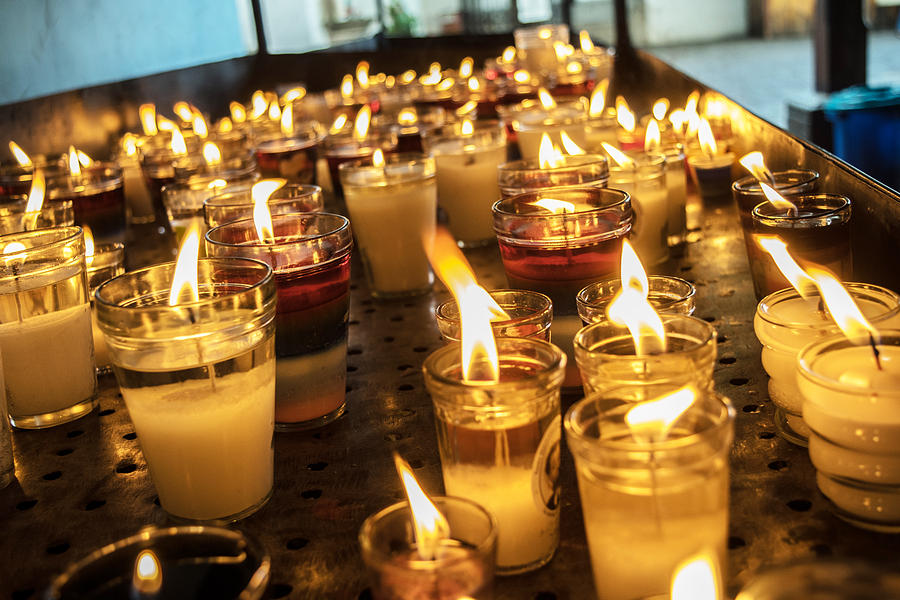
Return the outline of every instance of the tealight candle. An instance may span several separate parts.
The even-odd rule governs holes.
[[[618,143],[617,132],[618,124],[615,114],[615,110],[610,107],[596,115],[591,114],[587,123],[586,134],[586,145],[585,149],[591,152],[602,153],[603,149],[602,143],[606,142],[614,145]]]
[[[550,341],[550,329],[553,316],[552,303],[549,297],[537,292],[525,290],[492,290],[490,295],[510,318],[492,321],[491,326],[496,337],[530,337]],[[451,299],[438,306],[435,310],[438,327],[443,338],[449,341],[461,341],[461,324],[459,310],[456,301]]]
[[[753,242],[751,236],[753,219],[751,215],[754,208],[766,199],[758,179],[754,176],[750,175],[735,181],[732,185],[732,194],[738,206],[742,228],[749,251],[750,246]],[[814,170],[792,169],[772,173],[774,181],[773,189],[783,196],[790,197],[800,195],[807,195],[815,192],[819,182],[819,174]]]
[[[551,164],[539,159],[529,159],[507,162],[501,165],[495,175],[499,182],[500,197],[506,198],[527,192],[543,190],[547,188],[570,187],[606,187],[609,180],[609,168],[607,159],[603,155],[590,154],[573,156],[559,155]]]
[[[548,24],[539,26],[519,28],[514,30],[515,47],[517,56],[522,66],[529,71],[546,77],[555,72],[559,63],[554,43],[569,44],[569,30],[566,24]]]
[[[164,186],[161,191],[169,223],[179,245],[186,233],[194,226],[199,227],[201,232],[205,231],[206,225],[204,203],[210,196],[232,192],[248,191],[259,176],[255,169],[249,170],[242,170],[234,173],[226,172],[210,175],[193,175],[183,181],[179,181]],[[225,181],[229,182],[222,186],[218,185]]]
[[[203,208],[205,223],[210,228],[227,223],[253,217],[254,205],[251,193],[251,186],[243,186],[236,188],[230,185],[224,193],[216,193],[215,188],[203,202]],[[324,206],[322,190],[319,186],[313,185],[288,183],[278,189],[271,195],[266,203],[271,215],[277,215],[293,213],[322,212]]]
[[[610,167],[609,186],[622,190],[631,196],[635,216],[629,239],[643,262],[648,265],[658,265],[669,258],[668,241],[669,192],[667,185],[666,163],[663,155],[654,153],[632,152],[627,154],[627,160],[614,159]]]
[[[559,443],[560,439],[559,392],[566,360],[560,349],[545,341],[529,338],[498,338],[496,342],[499,355],[499,381],[466,381],[462,375],[460,344],[453,342],[431,354],[424,363],[425,381],[434,403],[444,484],[447,494],[475,501],[497,518],[498,534],[497,571],[503,574],[519,573],[539,568],[551,559],[559,542]]]
[[[49,202],[65,200],[72,200],[75,224],[90,226],[98,240],[104,242],[124,242],[125,234],[125,202],[122,173],[119,167],[110,163],[94,162],[91,166],[82,168],[79,175],[72,175],[68,170],[48,173],[47,180],[47,197]]]
[[[656,311],[662,313],[692,315],[695,309],[695,288],[691,283],[673,276],[648,276],[649,290],[648,301]],[[607,319],[607,308],[622,288],[622,281],[618,278],[610,278],[590,284],[578,292],[576,299],[579,315],[585,325]]]
[[[265,178],[277,177],[286,178],[293,183],[316,184],[316,164],[319,146],[325,137],[320,125],[316,122],[305,122],[292,126],[278,134],[266,136],[256,142],[254,149],[261,176]]]
[[[669,597],[670,582],[681,564],[702,556],[723,590],[729,515],[729,474],[728,459],[733,437],[734,410],[729,400],[710,391],[695,391],[695,400],[671,421],[656,420],[638,424],[633,421],[636,407],[643,408],[677,392],[677,384],[646,386],[639,385],[616,388],[586,398],[570,408],[565,417],[566,440],[573,453],[596,592],[601,600],[630,600],[634,598]]]

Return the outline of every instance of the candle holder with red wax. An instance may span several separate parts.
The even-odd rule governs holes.
[[[246,185],[232,191],[235,186],[228,187],[225,192],[211,195],[203,202],[204,217],[207,227],[211,228],[227,223],[253,217],[255,203],[251,192],[252,186]],[[270,214],[275,215],[293,213],[322,212],[324,207],[323,197],[321,188],[315,185],[288,183],[276,190],[269,198],[267,202]]]
[[[257,259],[270,265],[274,272],[278,298],[276,317],[276,431],[290,431],[319,427],[340,417],[345,409],[346,368],[351,236],[349,221],[345,217],[327,213],[272,215],[272,231],[260,240],[255,221],[250,219],[227,223],[211,229],[206,235],[207,251],[213,257],[237,256]]]
[[[695,287],[690,283],[680,278],[672,276],[648,276],[648,301],[658,313],[693,315],[695,308]],[[618,278],[610,278],[593,283],[580,290],[576,298],[579,316],[585,325],[604,320],[609,306],[622,289],[622,280]]]
[[[495,337],[512,337],[535,338],[550,341],[550,329],[553,317],[552,303],[549,297],[538,292],[523,290],[500,289],[489,291],[490,295],[510,318],[500,319],[490,322]],[[456,301],[452,299],[439,305],[434,311],[441,335],[446,341],[461,341],[461,324],[459,308]]]
[[[501,197],[506,198],[520,194],[549,188],[568,187],[606,187],[609,180],[609,166],[606,157],[598,154],[588,154],[584,155],[559,155],[549,166],[539,159],[526,159],[508,162],[499,166],[498,179]]]
[[[830,270],[843,281],[852,278],[852,251],[850,240],[851,201],[848,197],[832,194],[815,194],[791,197],[789,201],[797,207],[797,213],[793,209],[779,207],[767,201],[759,204],[752,212],[754,234],[779,237],[787,244],[794,256],[802,261],[814,263]],[[749,258],[755,292],[758,300],[790,285],[769,254],[754,244]]]
[[[558,66],[557,70],[553,77],[550,90],[554,95],[566,96],[589,95],[594,86],[595,76],[592,68],[588,62],[570,58]]]
[[[379,129],[389,128],[396,137],[396,152],[403,153],[407,152],[420,153],[424,152],[423,137],[430,135],[432,131],[445,125],[448,120],[448,112],[439,106],[422,113],[411,107],[403,107],[395,114],[387,115],[383,113],[373,117],[373,126]]]
[[[0,167],[0,199],[5,202],[5,198],[16,195],[27,194],[30,188],[32,180],[33,169],[32,165],[4,165]]]
[[[254,149],[260,173],[265,178],[278,177],[287,179],[293,183],[316,184],[316,163],[318,156],[318,148],[326,136],[322,128],[316,121],[306,121],[286,126],[282,121],[282,131],[257,139]],[[286,112],[291,108],[285,108]]]
[[[50,202],[68,200],[72,202],[76,224],[90,226],[98,240],[105,242],[124,242],[125,236],[126,214],[122,170],[117,166],[111,163],[94,162],[90,167],[81,167],[75,172],[64,169],[47,173],[47,197]]]

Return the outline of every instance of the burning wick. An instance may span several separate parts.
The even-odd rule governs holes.
[[[395,466],[401,478],[408,500],[412,517],[416,552],[420,559],[432,561],[440,558],[443,542],[450,538],[450,527],[448,521],[432,502],[416,480],[411,468],[405,460],[394,452]]]

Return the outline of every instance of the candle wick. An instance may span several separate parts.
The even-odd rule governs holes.
[[[870,345],[872,349],[876,365],[878,370],[882,372],[883,368],[880,359],[880,352],[877,347],[875,339],[872,333],[870,332],[868,333]]]
[[[817,305],[817,311],[820,317],[824,320],[828,320],[828,317],[824,303],[823,297],[820,296]]]

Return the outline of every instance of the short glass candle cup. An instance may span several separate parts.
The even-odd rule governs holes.
[[[522,158],[537,160],[540,156],[540,146],[543,135],[547,134],[556,145],[562,147],[562,133],[581,148],[587,147],[587,104],[580,100],[568,102],[559,101],[554,108],[545,108],[538,99],[526,99],[516,105],[510,107],[503,111],[505,119],[511,122]]]
[[[754,176],[749,175],[735,181],[732,185],[732,194],[739,210],[741,225],[745,235],[752,231],[752,211],[758,205],[767,200],[763,192],[758,179]],[[815,192],[819,182],[819,173],[813,170],[798,169],[773,172],[774,182],[773,188],[783,196],[807,195]]]
[[[816,195],[795,196],[789,200],[799,208],[797,214],[777,207],[768,201],[761,203],[754,208],[752,214],[754,234],[779,237],[785,242],[795,258],[823,266],[842,279],[849,279],[852,274],[852,250],[850,242],[851,201],[848,197],[831,194],[814,194]],[[771,257],[755,244],[748,245],[751,274],[758,299],[790,285]]]
[[[304,184],[316,184],[316,164],[318,157],[318,148],[325,138],[325,132],[316,121],[305,121],[297,124],[287,136],[282,132],[264,137],[255,143],[254,150],[260,173],[265,178],[286,178],[292,182]]]
[[[537,26],[514,29],[514,39],[518,58],[523,68],[533,73],[545,76],[555,73],[559,64],[554,43],[569,44],[569,27],[564,24],[549,24]]]
[[[95,292],[96,315],[108,347],[119,387],[130,415],[163,509],[175,519],[206,522],[231,522],[253,513],[269,499],[273,486],[273,451],[275,380],[274,324],[276,293],[271,267],[251,259],[201,259],[198,264],[198,301],[172,306],[167,303],[175,274],[175,263],[166,263],[123,274],[102,284]]]
[[[662,153],[630,152],[629,157],[632,161],[627,165],[611,164],[610,169],[609,186],[627,192],[630,196],[635,216],[633,225],[629,238],[637,254],[645,265],[658,265],[669,258],[668,237],[669,193],[667,183],[666,160]]]
[[[449,524],[449,539],[442,541],[435,558],[428,560],[419,557],[412,527],[412,515],[408,501],[398,502],[368,517],[361,527],[359,538],[363,560],[368,571],[374,600],[394,600],[402,598],[423,598],[434,597],[435,590],[440,590],[440,597],[485,600],[493,599],[493,585],[497,540],[497,525],[494,517],[482,507],[468,499],[438,496],[430,498]]]
[[[611,108],[598,114],[589,114],[586,131],[586,138],[587,144],[585,148],[588,152],[597,153],[603,153],[604,149],[602,145],[603,142],[614,145],[618,145],[617,133],[619,126],[616,116],[615,109]]]
[[[693,385],[698,388],[711,388],[713,383],[712,377],[715,364],[717,336],[713,326],[704,320],[681,314],[662,314],[661,318],[666,335],[666,351],[656,354],[636,354],[633,339],[627,328],[619,326],[607,320],[593,323],[583,328],[575,335],[574,344],[575,355],[586,395],[622,385],[652,385],[660,383],[668,383],[678,385]]]
[[[813,561],[804,561],[765,571],[755,576],[737,595],[736,600],[794,600],[801,598],[808,600],[827,600],[835,598],[851,598],[855,600],[881,600],[888,598],[900,597],[900,585],[894,564],[881,564],[868,560],[864,561],[833,559],[820,559]]]
[[[676,143],[661,150],[665,158],[665,177],[668,194],[668,210],[667,227],[668,243],[670,247],[677,246],[687,241],[688,228],[687,221],[687,175],[682,144]]]
[[[111,364],[108,349],[98,323],[94,306],[94,291],[104,282],[124,273],[124,244],[117,243],[101,244],[88,249],[86,260],[88,283],[92,309],[92,330],[94,353],[94,362],[98,374],[106,374],[111,372]]]
[[[422,154],[398,154],[385,157],[385,166],[375,166],[371,159],[345,163],[339,166],[348,213],[352,221],[371,294],[379,299],[425,294],[432,289],[433,277],[422,241],[433,238],[436,229],[437,191],[434,157]]]
[[[74,224],[74,215],[73,202],[69,200],[50,202],[45,202],[39,211],[26,211],[28,199],[27,195],[14,195],[0,205],[0,235],[15,233],[42,228],[46,228],[70,226]]]
[[[803,399],[803,417],[810,430],[810,457],[817,470],[817,482],[820,490],[832,503],[837,515],[860,527],[885,532],[900,533],[900,440],[900,329],[880,330],[876,339],[877,355],[868,340],[851,340],[842,334],[828,337],[802,348],[797,359],[798,383]]]
[[[169,223],[179,245],[185,234],[195,226],[201,233],[206,231],[205,202],[209,197],[232,192],[249,192],[259,175],[254,170],[243,175],[227,180],[217,175],[193,175],[186,180],[172,183],[164,186],[161,191]],[[221,181],[228,181],[225,185],[220,187]]]
[[[71,421],[87,414],[97,406],[96,385],[91,328],[91,313],[88,295],[84,240],[81,227],[70,226],[3,235],[0,240],[3,257],[0,261],[0,348],[11,423],[17,428],[36,429],[50,427]]]
[[[692,284],[685,280],[672,276],[649,276],[649,301],[658,313],[692,315],[695,309],[695,296],[696,290]],[[585,325],[607,319],[606,313],[609,305],[622,288],[622,281],[618,278],[609,278],[590,284],[578,292],[576,299],[579,315]]]
[[[709,390],[699,390],[694,402],[665,435],[655,438],[633,432],[625,417],[636,403],[654,399],[676,391],[678,385],[660,384],[617,387],[581,400],[567,411],[565,418],[566,442],[573,453],[596,592],[604,600],[629,600],[633,598],[667,598],[672,578],[682,564],[698,559],[706,559],[717,576],[717,589],[724,590],[729,513],[729,454],[733,438],[734,410],[729,400]]]
[[[166,211],[162,196],[162,188],[175,182],[174,162],[182,155],[175,154],[168,145],[156,140],[162,136],[155,136],[138,148],[140,164],[150,198],[156,222],[160,224],[167,223]],[[188,147],[194,149],[196,142],[190,141],[194,138],[189,138],[185,140]]]
[[[528,192],[560,187],[607,187],[609,179],[609,166],[605,156],[594,154],[589,155],[563,156],[556,167],[541,166],[541,161],[537,159],[511,161],[500,165],[495,175],[499,183],[500,197],[505,198]]]
[[[347,338],[349,307],[349,284],[352,238],[349,221],[343,216],[326,213],[272,215],[273,238],[264,242],[259,239],[253,218],[230,222],[211,229],[206,236],[207,254],[218,257],[242,257],[256,259],[272,267],[278,295],[275,342],[276,356],[275,413],[276,431],[292,431],[319,427],[340,417],[345,409]]]
[[[228,191],[207,197],[203,202],[204,219],[207,227],[211,228],[227,223],[253,217],[254,205],[251,192],[251,185],[235,191]],[[322,212],[324,207],[322,189],[316,185],[288,183],[273,193],[266,203],[272,216],[292,213],[303,213]]]
[[[449,229],[462,247],[482,246],[494,241],[491,207],[500,196],[497,178],[497,168],[507,160],[506,130],[499,121],[475,122],[470,133],[464,129],[465,123],[452,123],[432,132],[425,136],[426,147],[434,155],[436,174],[438,201],[447,216]]]
[[[94,162],[92,166],[82,169],[81,175],[73,176],[67,171],[47,172],[47,202],[53,202],[69,200],[73,205],[75,224],[90,226],[98,242],[125,242],[126,214],[122,169],[111,163]]]
[[[728,201],[731,195],[732,176],[731,172],[736,158],[733,153],[727,152],[710,156],[701,152],[687,156],[687,161],[691,172],[697,185],[698,191],[703,201],[714,205]]]
[[[797,383],[796,368],[798,353],[808,344],[839,332],[839,328],[822,307],[818,290],[805,299],[792,287],[768,295],[758,305],[754,320],[754,330],[762,346],[762,364],[769,377],[768,394],[775,406],[775,426],[780,435],[795,444],[806,445],[809,429],[803,418],[803,397]],[[849,282],[844,285],[863,314],[878,329],[900,329],[900,295],[883,287],[870,284]]]
[[[239,531],[209,526],[180,526],[161,528],[149,527],[132,536],[104,546],[72,564],[52,581],[45,597],[49,600],[73,600],[83,598],[152,598],[160,600],[200,600],[206,598],[260,600],[264,594],[271,574],[271,561],[263,545]],[[157,580],[150,572],[135,585],[136,563],[142,555],[155,559],[160,576]]]
[[[31,186],[34,166],[8,165],[4,165],[0,167],[0,198],[22,194],[28,194]]]
[[[424,363],[425,382],[434,404],[444,485],[447,493],[477,502],[494,515],[498,526],[497,572],[505,575],[533,570],[545,564],[552,558],[559,541],[560,485],[559,481],[560,393],[566,358],[560,349],[546,341],[530,338],[498,338],[499,381],[466,381],[462,375],[460,343],[453,342],[431,354]],[[508,452],[494,452],[499,439]]]
[[[550,328],[553,316],[551,299],[545,295],[534,291],[502,289],[490,291],[490,295],[507,314],[509,319],[494,321],[491,324],[495,337],[529,337],[550,341]],[[458,305],[454,299],[450,299],[438,306],[435,310],[438,327],[443,338],[448,341],[461,341],[461,323]]]

